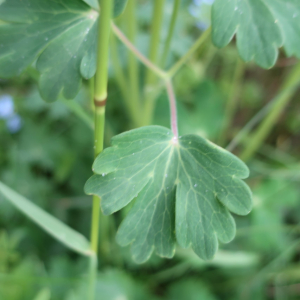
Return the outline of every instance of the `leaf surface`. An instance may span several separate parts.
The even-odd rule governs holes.
[[[218,239],[222,242],[228,242],[232,240],[235,234],[235,222],[229,211],[242,215],[248,214],[251,209],[252,202],[250,188],[240,179],[247,178],[249,171],[245,164],[235,156],[197,135],[185,135],[177,140],[167,128],[156,126],[149,126],[126,132],[117,136],[112,139],[112,147],[105,149],[96,159],[93,168],[98,175],[92,176],[86,184],[85,189],[86,193],[101,196],[101,206],[104,214],[111,214],[121,209],[135,199],[133,207],[121,225],[117,234],[117,241],[124,246],[132,243],[132,254],[135,261],[142,263],[150,257],[154,249],[159,256],[171,258],[175,253],[175,238],[184,249],[191,246],[197,255],[204,259],[211,259],[218,249]]]
[[[113,13],[114,17],[117,17],[124,11],[127,4],[128,0],[114,0],[114,6],[113,10],[114,9]]]
[[[24,197],[17,193],[1,182],[0,183],[0,200],[6,200],[13,204],[14,206],[29,218],[42,228],[52,236],[59,241],[69,248],[81,254],[89,256],[91,253],[89,243],[85,237],[66,225],[62,222],[51,215]]]
[[[61,92],[67,100],[74,98],[78,92],[83,77],[87,79],[92,77],[96,70],[96,37],[98,12],[93,9],[81,0],[8,0],[0,3],[0,20],[4,21],[0,26],[0,78],[6,78],[19,75],[23,70],[36,61],[36,66],[41,75],[39,83],[41,94],[46,101],[55,101]]]
[[[278,48],[283,46],[288,56],[294,55],[300,58],[300,0],[216,0],[212,9],[212,36],[214,44],[218,47],[224,47],[230,42],[235,34],[237,38],[237,47],[242,58],[246,61],[254,60],[259,65],[264,68],[271,68],[275,63],[278,56]]]

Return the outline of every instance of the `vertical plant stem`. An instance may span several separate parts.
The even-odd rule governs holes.
[[[120,60],[118,50],[118,44],[115,35],[111,35],[111,48],[112,62],[115,74],[115,77],[125,101],[128,108],[130,110],[129,105],[130,107],[130,99],[129,94],[130,96],[130,92],[128,89],[128,84],[126,79],[125,74],[123,71]]]
[[[226,137],[227,130],[228,130],[230,126],[238,105],[238,98],[240,90],[241,83],[242,77],[243,79],[244,67],[245,65],[239,57],[237,56],[236,66],[234,72],[230,88],[229,89],[226,105],[225,110],[224,119],[222,127],[222,130],[220,131],[219,142],[220,145],[223,145]]]
[[[93,76],[92,78],[88,80],[88,87],[90,100],[89,105],[90,110],[93,111],[94,109],[94,87],[95,79]]]
[[[161,31],[163,20],[163,15],[165,0],[154,0],[154,10],[153,10],[151,35],[150,44],[149,59],[152,63],[157,64],[158,60],[159,47]],[[144,112],[143,125],[147,125],[151,123],[152,116],[154,109],[155,93],[152,93],[156,81],[156,77],[152,70],[147,69],[145,79],[145,101]]]
[[[165,0],[154,0],[154,7],[152,19],[151,25],[152,24],[151,34],[150,47],[149,55],[149,59],[152,63],[156,64],[158,60],[158,53],[160,40],[162,24],[163,19],[163,15]],[[146,75],[146,85],[151,85],[155,79],[155,77],[152,71],[148,69]]]
[[[95,127],[94,146],[94,150],[95,158],[103,151],[104,136],[105,116],[105,101],[99,102],[97,102],[103,105],[98,107],[95,100]]]
[[[283,85],[281,90],[276,98],[277,99],[275,103],[269,113],[257,129],[247,140],[246,148],[245,149],[240,156],[242,160],[246,161],[249,160],[261,145],[272,129],[279,117],[282,112],[294,94],[300,83],[300,63],[298,63],[292,70]]]
[[[171,128],[174,135],[177,140],[178,138],[178,126],[177,115],[176,98],[173,87],[172,81],[170,80],[166,80],[166,87],[168,95],[170,108],[170,112]]]
[[[111,45],[112,63],[114,68],[116,81],[120,89],[127,109],[134,126],[139,126],[139,118],[140,112],[138,108],[132,100],[131,95],[131,91],[129,87],[128,86],[128,81],[122,68],[121,63],[119,57],[117,46],[117,41],[115,35],[111,35]]]
[[[160,66],[161,65],[163,68],[166,63],[167,58],[169,53],[170,48],[172,39],[173,37],[175,26],[178,14],[181,1],[182,0],[174,0],[173,12],[172,13],[171,21],[169,26],[167,38],[165,43],[162,57]]]
[[[128,54],[129,55],[128,59],[129,63],[128,65],[130,90],[131,97],[132,106],[131,104],[132,110],[132,115],[136,124],[135,125],[140,126],[140,104],[139,77],[139,69],[138,62],[134,54],[130,50]],[[129,0],[128,3],[126,13],[126,19],[128,26],[128,38],[134,45],[137,32],[136,6],[136,0]]]
[[[97,67],[97,71],[95,77],[95,92],[94,96],[95,104],[96,108],[105,106],[105,104],[107,96],[108,72],[109,47],[110,27],[111,18],[112,12],[111,14],[113,4],[113,0],[100,0],[101,13],[100,16],[98,34],[98,44]]]
[[[90,300],[94,300],[95,298],[95,290],[97,271],[97,257],[96,253],[93,253],[93,255],[91,255],[89,263],[89,284],[88,299]]]
[[[93,196],[93,200],[92,219],[91,238],[91,248],[96,254],[98,250],[98,240],[99,232],[98,232],[100,216],[100,208],[99,210],[100,202],[100,198],[96,196]]]
[[[105,108],[107,97],[108,73],[109,45],[110,29],[111,15],[112,17],[113,0],[100,0],[101,14],[99,21],[98,36],[97,69],[95,77],[94,90],[95,120],[95,129],[94,142],[95,158],[103,149],[105,115]],[[93,199],[92,213],[91,230],[91,248],[97,258],[99,230],[100,208],[100,198],[94,196]],[[91,266],[95,266],[95,270],[90,272],[92,277],[90,291],[93,296],[95,289],[95,279],[97,264],[91,264]]]

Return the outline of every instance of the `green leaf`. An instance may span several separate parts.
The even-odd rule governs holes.
[[[1,182],[0,183],[0,200],[6,200],[13,204],[14,206],[29,218],[42,228],[52,236],[59,241],[69,248],[83,255],[91,255],[89,243],[86,238],[60,221],[25,198],[17,193]]]
[[[129,276],[129,274],[119,270],[109,269],[97,275],[96,287],[95,292],[96,296],[95,300],[119,300],[141,300],[139,299],[148,300],[153,299],[149,294],[149,292],[143,284],[137,280],[135,280]],[[76,286],[75,290],[69,293],[66,300],[78,300],[87,299],[87,287],[89,283],[85,280],[81,280]]]
[[[209,261],[204,261],[199,259],[192,251],[179,249],[175,255],[182,260],[188,265],[190,270],[197,270],[198,272],[203,269],[209,267],[213,267],[227,269],[250,268],[257,267],[260,262],[260,257],[258,253],[253,252],[233,251],[219,250],[216,254],[213,260]]]
[[[167,293],[166,299],[171,300],[183,300],[181,299],[190,300],[216,300],[216,299],[213,294],[203,282],[196,278],[190,278],[188,279],[183,279],[174,283],[168,288]]]
[[[256,185],[253,191],[253,200],[254,204],[252,213],[251,214],[251,221],[252,227],[257,229],[250,233],[248,240],[252,247],[255,247],[261,251],[271,252],[272,251],[283,251],[286,246],[291,240],[292,236],[288,235],[286,231],[285,217],[289,211],[295,210],[298,204],[299,195],[298,186],[293,182],[281,179],[269,179],[263,181]]]
[[[216,0],[212,9],[212,36],[214,44],[218,47],[224,47],[230,42],[235,34],[237,38],[237,47],[242,58],[246,61],[254,60],[259,65],[264,68],[271,68],[275,63],[278,56],[278,48],[283,46],[288,56],[294,55],[300,58],[300,2],[296,0]]]
[[[96,70],[96,37],[98,13],[81,0],[68,0],[64,1],[48,0],[9,0],[0,4],[0,20],[5,21],[0,26],[0,78],[6,78],[19,75],[23,70],[36,61],[36,66],[41,75],[39,82],[40,90],[43,98],[48,101],[55,101],[61,92],[67,100],[74,98],[79,91],[83,76],[87,79],[92,77]]]
[[[115,18],[119,16],[124,11],[127,4],[128,0],[114,0],[114,9],[113,14]]]
[[[247,166],[236,157],[230,153],[197,135],[186,135],[176,139],[168,128],[157,126],[149,126],[126,132],[117,136],[112,139],[112,147],[104,150],[97,158],[93,166],[94,172],[101,175],[94,175],[88,181],[84,190],[89,194],[95,194],[101,197],[101,206],[104,214],[111,214],[121,209],[136,198],[133,207],[123,222],[117,234],[117,240],[120,245],[125,246],[132,243],[132,254],[135,261],[141,263],[148,260],[154,249],[159,256],[171,258],[175,251],[175,232],[178,243],[185,248],[191,246],[197,255],[204,259],[211,259],[217,251],[219,240],[226,243],[232,240],[235,234],[235,222],[229,211],[242,215],[248,214],[252,205],[250,188],[240,179],[248,177],[249,172]]]
[[[82,0],[85,2],[91,7],[98,11],[99,11],[99,0]]]
[[[38,293],[34,299],[35,300],[51,300],[51,293],[50,289],[46,288],[43,289]]]

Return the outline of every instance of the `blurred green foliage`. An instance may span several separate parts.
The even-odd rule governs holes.
[[[256,156],[250,161],[251,177],[248,181],[254,192],[254,209],[250,215],[242,218],[236,217],[237,227],[237,238],[228,245],[220,245],[221,249],[212,262],[203,262],[188,250],[178,250],[174,259],[169,261],[154,256],[145,264],[138,266],[130,258],[129,249],[120,249],[114,241],[115,231],[126,211],[114,215],[110,220],[111,244],[106,262],[100,260],[100,271],[97,282],[97,299],[112,300],[158,299],[177,300],[249,299],[262,300],[300,299],[300,274],[299,269],[300,239],[300,166],[299,162],[300,144],[300,104],[296,95],[286,109]],[[91,199],[83,194],[83,186],[90,174],[93,157],[93,143],[92,132],[86,120],[77,116],[63,98],[53,104],[47,104],[40,97],[36,87],[36,74],[29,68],[21,77],[10,80],[0,80],[0,95],[12,95],[14,110],[21,118],[22,122],[17,132],[12,133],[4,119],[0,119],[0,180],[84,234],[89,236]],[[0,300],[71,300],[84,299],[88,261],[70,252],[19,213],[8,203],[0,201]],[[210,44],[194,55],[175,77],[175,87],[178,97],[179,134],[196,133],[218,142],[224,120],[224,112],[230,91],[237,55],[234,43],[222,50],[217,50]],[[278,65],[273,70],[265,71],[253,65],[246,65],[237,96],[237,107],[223,141],[227,144],[251,118],[275,96],[293,61],[287,61],[282,54]],[[107,147],[112,136],[131,128],[131,122],[122,101],[122,96],[114,77],[114,71],[111,66],[105,143]],[[200,33],[199,25],[189,13],[191,1],[184,0],[171,49],[168,66],[185,53]],[[136,45],[143,53],[147,54],[151,1],[139,1],[139,32]],[[161,91],[157,100],[154,124],[169,126],[169,110],[166,93]],[[87,81],[85,82],[80,93],[74,101],[83,108],[87,118],[93,119]],[[123,46],[119,45],[122,64],[126,68],[126,54]],[[166,10],[165,23],[169,23],[170,9]],[[247,143],[247,139],[235,151],[236,155]],[[118,21],[121,26],[124,21],[121,17]],[[171,7],[171,0],[166,3]]]

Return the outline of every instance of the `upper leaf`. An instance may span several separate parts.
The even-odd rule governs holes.
[[[79,90],[82,76],[87,79],[92,77],[96,70],[96,36],[98,13],[81,0],[6,0],[0,4],[0,20],[4,21],[0,26],[0,77],[5,78],[18,75],[37,59],[36,67],[41,74],[39,84],[41,93],[44,99],[50,101],[56,100],[62,91],[65,98],[71,99],[75,97]]]
[[[94,175],[88,181],[84,190],[89,194],[95,194],[101,197],[101,206],[104,214],[110,214],[119,210],[136,198],[132,208],[120,227],[117,236],[118,242],[122,245],[132,244],[132,250],[133,258],[138,262],[143,262],[147,260],[155,248],[158,255],[165,257],[173,257],[175,249],[175,232],[178,243],[185,248],[191,245],[194,251],[203,259],[211,259],[218,249],[218,239],[223,242],[229,242],[235,236],[235,223],[229,211],[242,215],[249,213],[252,204],[250,191],[248,187],[241,179],[246,178],[249,172],[245,164],[232,154],[196,135],[186,135],[177,140],[167,128],[156,126],[149,126],[130,131],[119,135],[112,139],[112,147],[105,149],[97,158],[93,167],[95,172],[101,175]]]
[[[288,56],[295,55],[300,58],[300,0],[215,0],[212,10],[212,36],[214,44],[218,47],[224,47],[229,43],[235,34],[237,38],[237,47],[242,58],[246,61],[254,60],[260,66],[266,68],[272,67],[276,62],[278,55],[278,48],[283,46]]]

